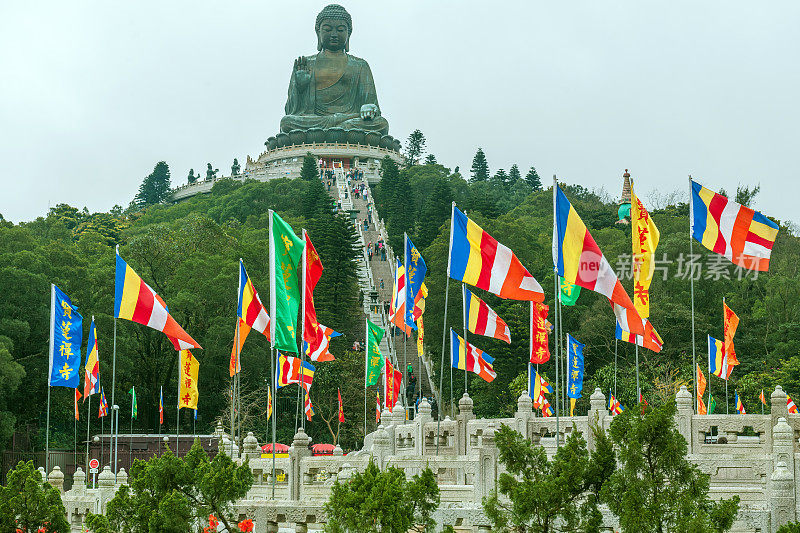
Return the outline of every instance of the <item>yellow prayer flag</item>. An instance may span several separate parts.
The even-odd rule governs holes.
[[[652,219],[640,200],[634,193],[633,181],[631,181],[631,212],[634,294],[633,302],[636,310],[642,318],[648,318],[650,313],[650,300],[649,289],[653,275],[653,256],[659,241],[660,234]]]
[[[180,370],[179,375],[179,399],[178,408],[186,408],[197,409],[197,405],[199,396],[198,384],[199,366],[199,361],[193,356],[189,350],[181,350],[179,357],[180,361],[179,366]]]
[[[418,328],[417,333],[417,342],[418,356],[421,358],[424,354],[424,344],[423,346],[424,338],[424,331],[423,318],[421,315],[417,320],[417,324]]]

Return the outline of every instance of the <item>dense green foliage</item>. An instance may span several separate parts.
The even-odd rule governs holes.
[[[166,162],[161,161],[156,164],[152,173],[145,177],[134,200],[135,204],[140,207],[144,207],[157,204],[166,200],[170,193],[170,173],[169,168]]]
[[[426,141],[424,134],[418,129],[416,129],[410,134],[406,143],[405,151],[406,161],[409,166],[418,164],[421,156],[424,152]]]
[[[496,489],[484,502],[484,508],[495,531],[543,533],[558,531],[600,532],[602,524],[602,514],[598,507],[601,490],[615,468],[614,451],[611,442],[602,430],[594,429],[595,448],[590,454],[585,440],[579,433],[573,432],[568,436],[564,445],[559,448],[552,460],[548,460],[547,455],[543,447],[533,443],[505,424],[495,434],[495,439],[505,471],[500,474]]]
[[[0,531],[7,532],[36,533],[40,531],[47,533],[68,533],[70,528],[66,518],[66,512],[59,491],[43,481],[41,473],[37,470],[32,461],[25,463],[21,462],[8,473],[6,487],[0,486]]]
[[[697,360],[707,375],[706,335],[722,338],[722,297],[741,319],[734,343],[741,365],[733,370],[729,391],[737,390],[749,411],[758,412],[758,396],[762,388],[768,393],[779,383],[791,394],[800,394],[800,241],[786,225],[782,225],[773,249],[770,272],[748,273],[694,242],[692,257],[689,250],[687,193],[649,195],[638,190],[662,235],[656,254],[656,272],[651,288],[651,321],[665,342],[661,353],[639,350],[641,380],[644,397],[659,404],[674,396],[682,383],[692,387],[692,340],[689,271],[695,272],[696,340]],[[429,293],[425,317],[427,348],[437,363],[440,356],[449,231],[450,204],[452,200],[485,230],[512,250],[542,285],[553,316],[552,229],[552,187],[542,191],[538,175],[532,166],[525,179],[506,185],[493,180],[468,181],[438,164],[392,170],[374,189],[377,208],[387,224],[390,245],[398,247],[405,230],[427,260]],[[517,404],[511,383],[519,376],[523,385],[527,358],[529,309],[527,303],[504,300],[474,289],[510,326],[512,344],[477,336],[471,341],[495,358],[494,367],[498,376],[490,385],[479,379],[469,379],[477,416],[491,417],[511,416]],[[575,412],[582,414],[588,409],[588,397],[596,386],[607,392],[614,384],[615,319],[605,297],[584,289],[575,307],[564,308],[563,331],[586,344],[583,398],[579,399]],[[630,295],[634,296],[631,277],[631,225],[616,224],[618,203],[575,184],[560,185],[616,271]],[[624,405],[636,404],[634,346],[620,341],[618,347],[617,393]],[[455,281],[450,288],[448,326],[460,327],[461,306],[460,289]],[[758,206],[753,197],[755,188],[739,187],[737,198],[754,202],[753,207],[769,214],[768,206]],[[724,396],[723,382],[712,376],[710,385],[719,402]],[[445,368],[443,393],[446,413],[450,394],[450,370]],[[453,380],[454,398],[460,398],[464,385],[459,371]],[[553,361],[540,368],[551,384],[556,380]]]
[[[299,233],[305,226],[326,268],[315,292],[319,321],[344,334],[331,342],[331,352],[344,361],[319,364],[312,400],[321,406],[336,398],[336,384],[324,374],[358,366],[358,356],[344,352],[364,333],[354,262],[356,235],[346,218],[332,214],[332,201],[320,181],[279,179],[267,182],[220,180],[210,192],[173,205],[159,204],[135,211],[92,214],[63,204],[52,209],[46,217],[20,224],[0,223],[0,421],[4,447],[11,427],[34,427],[33,449],[44,449],[44,433],[49,312],[49,283],[55,283],[70,296],[84,317],[84,349],[91,316],[96,318],[100,359],[100,381],[111,404],[111,382],[114,282],[114,246],[119,244],[121,257],[166,301],[173,316],[205,349],[194,351],[200,362],[198,432],[211,432],[216,418],[227,413],[228,364],[234,337],[238,280],[238,259],[242,258],[263,301],[268,303],[268,209],[274,209]],[[116,400],[123,412],[130,412],[130,396],[123,393],[136,385],[140,413],[133,431],[158,431],[158,390],[163,385],[165,406],[176,406],[176,352],[163,334],[130,321],[117,321]],[[265,337],[251,332],[242,352],[242,394],[261,389],[270,376],[269,345]],[[52,389],[51,448],[73,447],[72,390]],[[363,405],[359,407],[358,385],[341,384],[348,423],[339,436],[343,447],[352,449],[363,436]],[[279,389],[276,401],[280,442],[290,442],[295,426],[296,386]],[[318,417],[306,427],[315,442],[333,442],[326,423]],[[268,431],[265,402],[255,407],[259,416],[250,429],[264,442]],[[175,409],[166,408],[164,429],[175,431]],[[191,432],[191,413],[183,410],[181,433]],[[96,397],[92,403],[92,431],[99,431]]]
[[[643,410],[630,408],[614,418],[610,430],[610,436],[619,452],[619,469],[614,472],[602,490],[602,496],[612,512],[618,516],[623,533],[699,532],[721,533],[730,529],[738,512],[739,496],[717,502],[709,500],[709,476],[688,460],[686,441],[674,426],[675,402],[671,401],[660,407],[650,407]]]
[[[782,526],[778,529],[776,533],[800,533],[800,523],[796,522],[792,522]]]
[[[212,513],[228,531],[237,531],[238,512],[233,509],[233,502],[244,497],[254,482],[248,462],[238,466],[226,454],[220,453],[210,460],[197,438],[189,453],[183,458],[177,458],[169,450],[160,457],[153,457],[146,461],[137,460],[131,469],[129,483],[119,489],[112,500],[108,502],[105,515],[87,515],[87,526],[96,533],[125,532],[135,533],[153,531],[169,533],[188,533],[195,530],[193,524],[206,521]]]
[[[303,158],[300,175],[302,179],[309,181],[319,178],[319,169],[316,156],[315,158],[309,151]]]
[[[439,506],[439,489],[433,472],[427,468],[407,482],[404,470],[394,467],[389,467],[382,471],[371,461],[363,473],[357,472],[347,481],[338,481],[333,485],[330,497],[325,507],[329,520],[324,530],[333,533],[370,533],[376,531],[395,533],[404,533],[409,531],[428,532],[435,531],[436,524],[431,515]]]

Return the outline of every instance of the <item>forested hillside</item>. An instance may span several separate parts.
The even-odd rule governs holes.
[[[32,448],[43,449],[49,312],[49,283],[54,282],[70,296],[84,317],[84,347],[92,314],[97,322],[100,356],[100,380],[110,404],[115,245],[124,259],[164,298],[177,321],[205,348],[195,352],[201,364],[198,432],[212,431],[215,418],[228,415],[228,362],[233,341],[239,257],[243,260],[265,303],[268,298],[268,209],[275,209],[298,232],[306,227],[326,268],[315,292],[319,321],[345,334],[331,343],[336,362],[319,364],[312,393],[317,416],[306,427],[315,442],[332,442],[336,430],[336,388],[342,388],[347,422],[341,425],[340,441],[345,448],[358,447],[363,436],[363,354],[348,351],[354,340],[363,340],[363,320],[355,271],[355,232],[344,217],[332,214],[332,201],[318,179],[262,182],[219,181],[210,193],[175,204],[141,202],[99,214],[61,204],[36,221],[14,225],[0,218],[0,448],[8,445],[11,432],[33,430]],[[552,241],[552,191],[542,187],[533,168],[524,178],[517,169],[490,177],[481,170],[469,181],[430,160],[403,170],[386,161],[381,183],[373,188],[377,209],[386,222],[391,245],[399,251],[404,230],[414,240],[428,264],[425,348],[439,365],[450,210],[452,200],[489,233],[511,248],[545,289],[547,304],[553,304]],[[742,319],[735,340],[740,366],[733,371],[730,394],[737,389],[749,411],[758,412],[758,393],[779,383],[791,394],[800,394],[800,272],[800,241],[782,225],[768,273],[743,273],[695,243],[696,301],[697,359],[707,374],[706,334],[722,338],[722,297]],[[643,394],[653,404],[673,395],[682,383],[691,386],[692,360],[689,271],[688,207],[682,194],[677,201],[648,207],[661,233],[656,277],[651,288],[651,320],[665,342],[661,354],[640,349]],[[176,353],[162,333],[125,321],[117,321],[117,402],[121,407],[122,428],[127,429],[131,386],[137,386],[139,415],[134,431],[156,431],[159,387],[164,386],[166,431],[175,431]],[[509,416],[524,385],[528,342],[528,303],[503,300],[475,289],[511,327],[512,344],[473,336],[470,340],[495,358],[496,381],[488,385],[472,375],[469,388],[479,417]],[[564,307],[564,331],[585,344],[586,378],[577,411],[584,414],[592,389],[612,387],[614,371],[614,317],[606,299],[584,289],[575,307]],[[617,203],[569,182],[561,185],[632,296],[630,273],[631,226],[617,223]],[[265,385],[269,371],[269,345],[263,336],[251,332],[242,355],[245,431],[255,430],[263,443],[267,435]],[[73,434],[72,390],[53,388],[52,446],[72,447]],[[619,343],[618,391],[623,404],[635,404],[633,345]],[[289,442],[295,428],[296,386],[279,390],[277,402],[279,441]],[[451,284],[447,325],[460,329],[461,303],[459,283]],[[738,195],[769,216],[751,189],[742,188]],[[443,391],[445,410],[450,399],[450,370],[446,359]],[[724,413],[724,385],[713,377],[712,389]],[[463,393],[463,375],[457,370],[452,383],[456,399]],[[191,413],[183,413],[183,433],[191,431]],[[553,362],[541,367],[548,379],[555,380]],[[92,405],[93,432],[99,430],[95,399]],[[607,188],[617,191],[622,181],[611,180]],[[657,184],[638,184],[650,191]]]

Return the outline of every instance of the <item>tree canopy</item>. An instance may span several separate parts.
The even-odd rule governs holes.
[[[19,462],[15,468],[8,472],[6,487],[0,486],[0,531],[27,533],[69,533],[70,527],[66,517],[66,511],[58,490],[44,481],[41,474],[34,465],[33,461]]]

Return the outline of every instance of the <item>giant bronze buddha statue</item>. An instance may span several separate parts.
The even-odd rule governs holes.
[[[380,113],[375,86],[369,65],[365,60],[348,54],[350,36],[352,32],[352,20],[350,14],[340,5],[330,4],[317,15],[315,27],[318,40],[318,54],[296,59],[290,81],[285,112],[280,124],[281,131],[287,133],[293,130],[307,130],[311,128],[326,129],[336,127],[380,133],[385,136],[388,132],[388,122]]]

